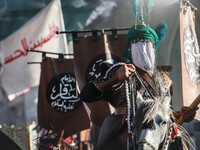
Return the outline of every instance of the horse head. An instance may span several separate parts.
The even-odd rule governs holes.
[[[165,143],[164,142],[165,138],[168,133],[169,125],[171,118],[171,114],[172,112],[170,108],[170,100],[171,100],[169,95],[166,95],[164,99],[162,100],[158,99],[152,100],[154,99],[149,99],[144,101],[143,98],[139,92],[137,92],[137,99],[136,99],[138,107],[135,117],[135,125],[136,141],[139,146],[138,150],[157,150],[163,148],[163,147],[162,143],[167,144]],[[164,149],[167,149],[166,145]]]

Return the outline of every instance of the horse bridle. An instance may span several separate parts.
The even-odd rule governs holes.
[[[167,126],[168,130],[168,131],[166,135],[163,143],[162,148],[161,150],[165,150],[168,145],[171,138],[172,132],[172,131],[175,126],[173,119],[171,118],[169,122],[168,123],[168,128]],[[138,142],[138,145],[145,144],[152,148],[152,150],[156,150],[156,148],[150,143],[146,140],[141,140],[143,141]]]
[[[146,140],[143,140],[139,142],[138,145],[145,144],[152,148],[152,150],[156,150],[156,148],[150,143]]]
[[[170,139],[172,139],[172,135],[173,129],[175,132],[175,126],[176,126],[172,117],[171,117],[170,121],[168,123],[168,132],[165,137],[162,148],[161,150],[165,150],[166,148],[169,144]]]

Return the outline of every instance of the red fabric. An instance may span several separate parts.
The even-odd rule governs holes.
[[[172,131],[172,136],[171,134],[172,139],[175,139],[176,135],[178,134],[178,130],[177,126],[173,126]]]
[[[72,143],[72,141],[71,137],[69,137],[65,139],[66,142],[70,144]]]

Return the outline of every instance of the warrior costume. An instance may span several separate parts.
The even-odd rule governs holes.
[[[100,133],[98,141],[98,146],[99,150],[113,150],[111,149],[120,150],[129,149],[135,147],[134,143],[134,126],[133,121],[135,112],[137,109],[137,105],[135,101],[137,92],[141,92],[140,93],[144,99],[152,98],[161,97],[161,99],[167,96],[171,97],[172,93],[172,82],[169,77],[169,73],[173,67],[169,66],[160,66],[154,67],[155,55],[155,50],[165,34],[167,30],[167,26],[165,22],[159,24],[155,30],[152,29],[144,24],[143,16],[141,19],[141,24],[133,26],[129,31],[126,36],[129,45],[125,55],[129,57],[129,61],[136,67],[136,71],[134,76],[128,81],[128,89],[125,82],[120,82],[116,73],[120,66],[114,65],[113,69],[109,69],[107,76],[96,80],[87,84],[82,90],[80,96],[81,100],[88,103],[103,99],[110,103],[115,109],[115,112],[104,120]],[[131,105],[133,109],[130,109],[130,105],[128,102],[127,97],[133,100]],[[152,70],[154,72],[149,73],[148,70]],[[130,92],[127,96],[127,88]],[[129,131],[131,127],[131,135]],[[130,117],[132,121],[130,124]],[[163,34],[159,34],[160,31]]]
[[[88,84],[82,89],[81,95],[81,100],[88,103],[96,101],[103,98],[111,104],[115,108],[115,112],[104,120],[99,137],[98,146],[100,150],[109,150],[113,149],[118,150],[126,149],[127,139],[128,134],[127,131],[126,116],[127,110],[125,96],[125,89],[123,82],[119,83],[117,78],[116,71],[118,68],[117,66],[108,76],[105,80],[105,78],[98,79]],[[167,92],[173,93],[171,91],[172,87],[172,83],[168,75],[172,68],[171,66],[158,66],[154,75],[154,77],[150,77],[147,73],[138,68],[137,69],[138,74],[140,75],[149,90],[155,96],[161,95]],[[138,90],[144,97],[149,98],[149,94],[147,92],[141,85],[137,79],[134,76],[131,81],[133,87],[134,95]],[[163,91],[161,92],[161,88]],[[168,87],[168,89],[165,88]]]

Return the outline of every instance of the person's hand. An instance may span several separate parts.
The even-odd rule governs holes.
[[[198,106],[194,109],[193,110],[188,107],[184,106],[183,105],[180,111],[180,113],[182,117],[184,120],[184,122],[189,122],[193,120],[196,114],[196,111],[200,108]]]
[[[117,71],[117,74],[119,81],[123,81],[127,79],[129,79],[134,75],[135,69],[134,65],[130,64],[124,64],[124,65],[120,67]]]

